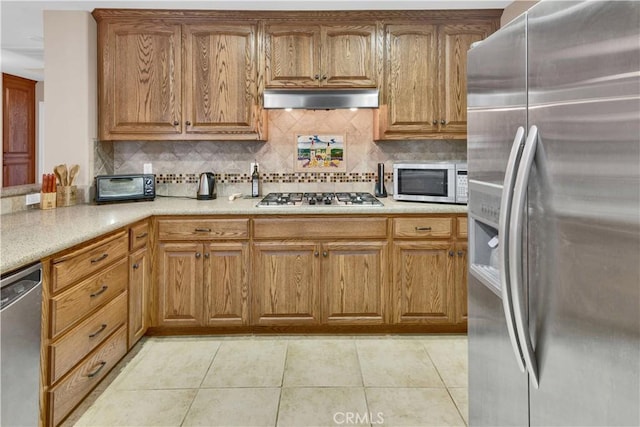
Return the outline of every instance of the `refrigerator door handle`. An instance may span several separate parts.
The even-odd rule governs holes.
[[[517,170],[517,166],[522,150],[525,132],[524,128],[521,125],[517,130],[512,146],[507,164],[501,199],[500,213],[498,227],[498,233],[500,240],[498,251],[501,266],[500,271],[500,280],[503,308],[507,325],[507,329],[512,348],[516,357],[517,364],[521,372],[525,372],[525,367],[522,353],[515,328],[515,318],[511,294],[510,277],[509,272],[510,268],[509,263],[509,225],[511,220],[512,200],[515,178]]]
[[[539,383],[537,363],[530,336],[526,314],[523,304],[523,283],[522,242],[526,204],[526,196],[530,172],[532,168],[538,141],[538,128],[534,125],[530,129],[522,154],[514,188],[512,217],[510,225],[509,242],[510,275],[516,327],[519,341],[522,347],[525,364],[529,373],[531,381],[535,388],[539,388]]]

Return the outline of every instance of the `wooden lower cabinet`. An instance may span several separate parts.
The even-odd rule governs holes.
[[[128,316],[129,321],[128,340],[128,346],[129,350],[145,333],[147,328],[147,313],[149,285],[150,263],[149,252],[146,245],[129,255],[129,289]]]
[[[467,256],[468,242],[457,242],[455,246],[455,251],[456,255],[455,262],[455,279],[456,301],[456,323],[466,323],[468,318],[468,305],[467,270]]]
[[[158,301],[159,313],[158,320],[159,326],[236,326],[249,324],[249,300],[248,277],[249,259],[247,242],[211,243],[168,242],[159,244],[158,257]]]
[[[386,282],[387,262],[387,242],[347,242],[345,243],[322,243],[322,276],[323,280],[322,293],[323,300],[322,321],[327,324],[381,324],[386,322],[385,304],[388,299]]]
[[[455,324],[455,313],[454,266],[453,245],[448,241],[401,241],[394,243],[394,258],[393,263],[395,276],[394,280],[393,301],[395,310],[394,323],[443,324]]]
[[[253,299],[253,318],[252,323],[256,325],[299,325],[318,324],[320,320],[320,311],[318,295],[320,280],[320,260],[317,244],[313,242],[259,242],[253,244],[253,254],[254,260],[252,285],[254,294]]]

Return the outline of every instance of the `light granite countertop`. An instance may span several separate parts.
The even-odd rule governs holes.
[[[259,199],[238,199],[231,201],[226,198],[204,201],[185,198],[163,198],[150,202],[145,202],[99,205],[87,204],[48,210],[32,210],[0,216],[0,272],[5,273],[38,261],[43,258],[70,247],[153,215],[270,215],[355,214],[422,214],[445,213],[467,213],[467,206],[427,203],[398,202],[390,198],[382,199],[385,207],[337,206],[280,207],[256,208]]]

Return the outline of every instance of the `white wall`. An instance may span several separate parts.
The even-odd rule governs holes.
[[[45,80],[44,95],[46,111],[44,121],[44,145],[43,162],[45,171],[52,172],[55,165],[64,163],[68,165],[80,164],[80,171],[75,183],[81,187],[89,184],[93,175],[94,140],[97,136],[97,41],[96,22],[88,11],[44,11],[43,19],[44,27],[44,48]]]

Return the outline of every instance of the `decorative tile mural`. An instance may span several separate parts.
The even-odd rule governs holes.
[[[157,178],[158,194],[175,195],[195,195],[199,175],[203,172],[215,172],[218,195],[227,195],[239,192],[249,192],[250,176],[250,162],[259,162],[262,194],[272,191],[372,191],[378,162],[385,163],[385,182],[391,182],[393,162],[407,160],[437,161],[466,159],[466,142],[457,140],[386,141],[377,143],[373,141],[373,110],[332,110],[328,111],[294,110],[290,112],[282,110],[269,110],[269,142],[241,141],[191,141],[169,142],[162,141],[98,143],[105,146],[96,148],[96,173],[142,173],[144,163],[151,163]],[[294,166],[296,152],[296,135],[343,135],[348,143],[346,147],[344,172],[296,172]]]

